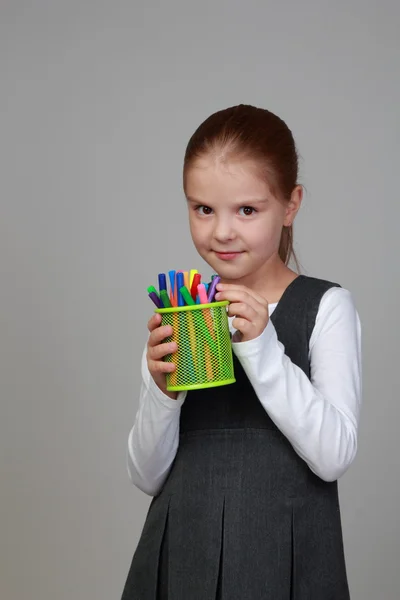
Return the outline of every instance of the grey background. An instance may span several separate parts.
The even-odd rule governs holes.
[[[399,386],[396,353],[398,347],[399,107],[399,1],[309,1],[298,2],[173,0],[169,2],[1,1],[0,9],[1,320],[0,515],[0,597],[9,600],[104,600],[119,599],[150,499],[130,485],[125,466],[126,441],[137,408],[140,360],[151,305],[144,292],[159,271],[177,267],[205,269],[190,242],[180,181],[184,147],[195,128],[211,112],[242,101],[266,107],[283,117],[293,130],[302,156],[301,178],[308,191],[295,228],[296,246],[305,273],[338,281],[353,292],[363,324],[364,370],[364,403],[358,458],[340,483],[348,572],[354,600],[396,600],[399,596],[399,478],[398,455]]]

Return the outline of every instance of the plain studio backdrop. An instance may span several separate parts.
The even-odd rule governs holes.
[[[125,462],[127,438],[137,409],[140,377],[140,360],[152,307],[145,290],[162,270],[197,268],[211,274],[197,256],[189,236],[181,179],[183,153],[191,133],[210,113],[233,104],[250,103],[268,108],[283,118],[293,131],[301,154],[301,181],[308,190],[295,229],[296,247],[304,273],[336,281],[352,291],[363,323],[364,399],[357,459],[340,483],[346,556],[353,600],[395,600],[399,598],[399,469],[398,464],[399,396],[398,357],[400,94],[399,1],[378,0],[278,2],[234,0],[149,2],[64,0],[32,1],[2,0],[0,8],[1,279],[0,596],[6,600],[119,600],[150,500],[129,482]]]

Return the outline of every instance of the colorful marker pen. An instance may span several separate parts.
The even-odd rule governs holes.
[[[197,273],[196,273],[193,278],[193,281],[191,287],[191,294],[193,299],[195,300],[197,295],[197,288],[201,281],[201,275]]]
[[[183,299],[187,305],[192,306],[190,305],[195,305],[195,302],[192,297],[189,291],[186,287],[187,286],[183,286],[179,290],[183,298]]]
[[[170,299],[166,290],[161,290],[160,295],[161,300],[163,304],[164,308],[171,308],[172,306]]]
[[[182,272],[178,272],[176,275],[177,289],[177,303],[178,307],[184,306],[185,304],[184,300],[180,291],[180,290],[184,285],[184,275]]]
[[[147,289],[148,294],[153,293],[159,298],[159,295],[155,287],[153,286],[149,286]]]
[[[152,292],[151,292],[148,294],[150,298],[157,307],[158,308],[164,308],[164,307],[160,299],[156,293]]]
[[[215,300],[214,299],[216,291],[216,287],[218,283],[219,283],[221,279],[219,276],[215,276],[212,281],[209,288],[208,293],[208,302],[211,303]]]
[[[204,284],[199,284],[198,287],[198,293],[200,300],[200,304],[207,304],[208,302],[208,298],[206,290]]]
[[[167,290],[166,280],[166,276],[164,273],[160,273],[158,276],[159,288],[160,293],[161,291],[162,290]]]

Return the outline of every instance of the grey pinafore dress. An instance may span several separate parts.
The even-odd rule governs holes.
[[[152,500],[122,595],[122,600],[350,600],[344,557],[337,482],[324,482],[312,472],[270,418],[260,403],[238,360],[235,357],[236,384],[217,388],[190,392],[181,408],[179,448],[170,473],[161,491]],[[279,339],[284,346],[286,355],[310,377],[309,342],[321,298],[328,289],[336,284],[301,275],[289,285],[271,316]]]

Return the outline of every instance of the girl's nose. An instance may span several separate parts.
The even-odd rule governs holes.
[[[221,242],[225,242],[235,238],[236,236],[232,223],[228,220],[224,220],[220,219],[216,223],[214,230],[214,237],[217,241]]]

